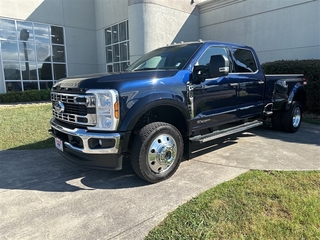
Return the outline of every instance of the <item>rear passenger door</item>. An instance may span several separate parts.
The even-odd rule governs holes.
[[[249,49],[239,48],[231,48],[231,54],[233,65],[232,73],[229,74],[229,78],[233,79],[234,82],[238,81],[239,85],[238,87],[237,102],[238,107],[237,114],[237,118],[246,118],[251,116],[255,116],[261,114],[263,110],[263,98],[265,86],[264,76],[262,72],[259,72],[255,58],[253,53]]]
[[[230,79],[228,75],[223,77],[209,78],[205,76],[206,80],[200,84],[194,87],[193,93],[194,103],[194,111],[193,130],[211,127],[233,121],[236,117],[237,107],[237,93],[238,79],[234,78]],[[209,66],[211,55],[220,55],[229,56],[227,48],[218,46],[213,46],[206,49],[202,55],[198,60],[196,66]]]

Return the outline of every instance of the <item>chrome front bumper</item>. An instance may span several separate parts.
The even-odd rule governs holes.
[[[102,133],[90,132],[84,129],[74,128],[75,129],[70,129],[57,124],[54,118],[52,118],[50,122],[52,129],[54,129],[59,132],[60,132],[69,136],[77,137],[81,139],[83,147],[77,147],[75,146],[71,143],[67,141],[63,140],[64,146],[74,151],[86,154],[119,154],[120,142],[121,135],[118,133]],[[107,148],[90,148],[89,143],[89,139],[114,140],[114,146],[111,146]],[[52,131],[51,134],[55,137],[57,137]]]

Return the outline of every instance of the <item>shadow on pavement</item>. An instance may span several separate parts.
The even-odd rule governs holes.
[[[131,168],[129,161],[124,161],[123,171],[112,171],[94,170],[80,167],[74,164],[69,162],[62,157],[55,148],[50,149],[34,150],[10,150],[0,151],[0,192],[10,189],[22,189],[55,192],[73,192],[81,190],[106,189],[120,189],[142,187],[150,185],[137,177]],[[269,128],[264,126],[253,129],[247,132],[235,134],[228,137],[215,140],[202,145],[195,145],[191,146],[192,152],[191,157],[197,157],[223,148],[228,152],[228,147],[238,143],[238,140],[259,136],[263,138],[276,139],[280,141],[302,144],[308,144],[316,146],[320,146],[320,126],[304,123],[298,132],[294,134],[275,131]]]
[[[250,130],[250,132],[254,134],[265,138],[281,140],[281,141],[286,142],[315,145],[320,146],[320,126],[318,125],[306,123],[303,122],[298,132],[294,133],[290,133],[279,131],[272,130],[269,126],[265,125],[255,128]]]
[[[140,187],[148,184],[136,176],[130,166],[129,162],[124,162],[123,170],[119,171],[107,171],[90,169],[81,167],[67,161],[54,149],[30,150],[12,150],[0,151],[0,192],[9,189],[21,189],[56,192],[72,192],[81,190],[104,189],[116,189]]]
[[[281,131],[277,131],[272,129],[269,124],[265,124],[261,126],[251,129],[246,132],[238,133],[231,135],[227,137],[214,140],[201,144],[192,144],[191,148],[192,152],[191,157],[195,157],[232,145],[237,143],[237,140],[244,138],[258,136],[265,138],[279,140],[285,142],[295,143],[302,144],[308,144],[313,145],[320,146],[320,126],[312,124],[306,123],[302,123],[301,127],[298,132],[294,133],[289,133]]]
[[[191,159],[223,148],[229,149],[227,147],[238,143],[238,139],[248,137],[253,137],[256,135],[246,132],[241,132],[243,133],[238,133],[231,135],[227,137],[216,139],[202,144],[196,143],[190,144],[190,148],[191,152],[189,156],[190,158],[188,159],[192,160]]]

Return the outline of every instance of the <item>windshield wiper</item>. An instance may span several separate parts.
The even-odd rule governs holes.
[[[150,68],[146,67],[144,68],[140,68],[132,70],[135,71],[139,71],[150,70],[154,70],[158,68]]]

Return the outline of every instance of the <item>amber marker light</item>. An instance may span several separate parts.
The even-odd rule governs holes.
[[[116,119],[119,119],[119,104],[120,103],[116,102],[114,104],[114,115]]]

